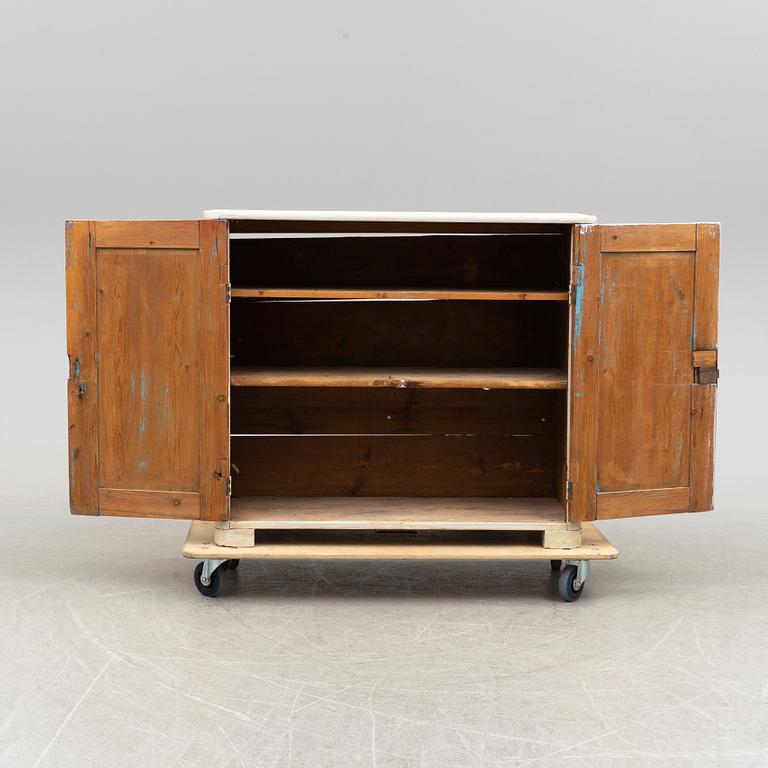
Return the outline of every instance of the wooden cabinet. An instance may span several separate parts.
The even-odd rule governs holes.
[[[542,528],[559,541],[588,520],[711,509],[717,356],[718,224],[602,225],[583,215],[332,214],[214,211],[199,221],[73,221],[66,226],[70,494],[73,513],[217,520],[224,537],[261,528]]]

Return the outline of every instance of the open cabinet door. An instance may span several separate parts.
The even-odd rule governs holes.
[[[572,257],[571,349],[569,463],[571,488],[570,519],[576,521],[707,510],[712,508],[713,451],[717,370],[717,296],[719,253],[719,225],[712,224],[583,226],[575,227]]]
[[[226,287],[228,280],[228,224],[220,220],[202,221],[73,221],[66,224],[66,252],[70,501],[72,513],[212,520],[228,517],[229,441],[229,316]]]

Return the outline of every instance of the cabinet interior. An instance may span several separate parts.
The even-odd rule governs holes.
[[[413,514],[429,515],[431,500],[450,501],[454,515],[470,515],[494,498],[511,514],[533,505],[562,520],[564,509],[570,226],[553,231],[490,235],[306,235],[233,237],[230,243],[231,317],[231,399],[232,513],[257,505],[260,498],[289,515],[311,514],[311,504],[336,505],[343,515],[355,514],[348,499],[359,498],[361,513],[385,515],[406,498]]]

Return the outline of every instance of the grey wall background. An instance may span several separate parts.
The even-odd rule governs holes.
[[[120,3],[71,1],[67,3],[4,3],[0,28],[0,223],[2,227],[0,298],[3,362],[0,384],[0,494],[63,498],[66,493],[66,380],[63,226],[65,218],[195,217],[211,207],[496,210],[574,210],[596,213],[603,222],[718,220],[723,224],[721,290],[721,377],[718,444],[718,505],[724,514],[731,503],[759,505],[765,453],[766,297],[768,278],[765,224],[768,48],[764,43],[768,6],[758,2],[549,2],[358,2]]]

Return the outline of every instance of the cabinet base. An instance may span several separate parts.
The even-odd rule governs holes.
[[[540,533],[520,531],[395,531],[388,532],[339,530],[311,531],[280,530],[260,531],[257,540],[252,529],[246,546],[222,546],[216,542],[216,522],[192,522],[182,553],[185,557],[201,559],[360,559],[384,560],[459,559],[500,560],[511,559],[572,560],[615,559],[619,553],[604,537],[594,524],[583,523],[580,531],[581,541],[577,547],[545,547]]]

